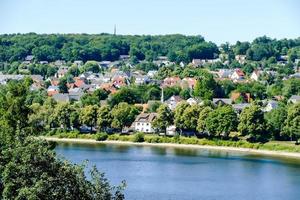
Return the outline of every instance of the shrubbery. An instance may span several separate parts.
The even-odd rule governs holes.
[[[108,139],[108,134],[106,133],[97,133],[95,137],[97,141],[104,141]]]
[[[139,132],[135,134],[134,135],[133,140],[131,141],[136,142],[144,142],[145,141],[145,137],[144,133],[140,132]]]

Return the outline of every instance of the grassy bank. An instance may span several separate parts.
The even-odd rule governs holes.
[[[146,135],[139,133],[132,135],[124,135],[116,134],[108,135],[104,133],[90,134],[81,134],[77,132],[70,132],[66,133],[60,133],[50,136],[60,138],[69,138],[86,139],[90,139],[99,141],[103,141],[107,140],[112,141],[122,141],[137,142],[142,143],[140,142],[155,143],[165,143],[184,144],[201,145],[227,147],[246,148],[250,149],[263,150],[275,151],[288,152],[295,152],[300,153],[300,146],[295,145],[294,143],[288,142],[273,141],[265,143],[251,143],[242,140],[238,141],[225,140],[217,139],[201,139],[194,137],[182,137],[184,136],[167,137],[155,135]]]

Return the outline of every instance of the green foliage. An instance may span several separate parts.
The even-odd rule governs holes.
[[[218,106],[216,109],[209,113],[206,120],[205,121],[205,125],[210,133],[216,136],[222,136],[226,137],[228,136],[230,132],[235,130],[238,123],[238,120],[237,115],[231,106]]]
[[[101,106],[98,111],[98,116],[97,123],[100,129],[101,130],[105,130],[106,128],[110,127],[112,122],[113,118],[111,114],[111,110],[109,106],[105,105],[106,106]]]
[[[207,129],[206,124],[206,120],[210,112],[212,112],[212,108],[208,106],[207,106],[203,108],[199,114],[199,117],[197,123],[197,131],[201,133],[205,132]]]
[[[144,133],[140,132],[139,132],[135,134],[134,135],[133,140],[131,141],[136,142],[140,143],[145,141],[145,137]]]
[[[217,87],[217,85],[212,75],[207,72],[206,72],[199,76],[194,90],[194,95],[201,98],[201,99],[206,100],[211,100],[215,95],[215,90]]]
[[[97,126],[96,125],[98,112],[98,107],[95,105],[89,105],[82,108],[79,115],[79,119],[81,123],[86,125],[90,127],[91,128],[91,132],[93,131],[93,127]]]
[[[108,134],[106,133],[97,133],[95,137],[97,141],[104,141],[108,139]]]
[[[124,103],[119,103],[118,105],[114,106],[112,110],[111,109],[112,122],[111,126],[114,128],[119,129],[121,129],[126,126],[130,126],[135,119],[136,115],[139,114],[139,110],[134,106],[128,104],[128,103],[122,102]]]
[[[171,125],[172,125],[173,121],[173,114],[172,112],[167,105],[162,104],[158,109],[157,114],[159,115],[154,119],[153,123],[153,127],[157,128],[164,131],[166,134],[166,128]]]
[[[240,121],[238,127],[238,129],[242,135],[246,135],[250,137],[250,139],[261,141],[259,140],[263,141],[267,138],[266,131],[266,123],[264,117],[263,111],[261,110],[261,106],[260,106],[256,104],[252,104],[251,106],[245,108],[240,115]]]
[[[80,68],[81,73],[86,72],[91,72],[96,73],[100,72],[100,68],[98,63],[95,61],[88,61],[82,66],[81,70]]]
[[[291,138],[292,139],[294,138],[299,139],[300,137],[300,103],[299,103],[292,105],[288,108],[287,117],[285,121],[285,125],[284,130],[283,128],[284,133],[288,134]]]
[[[100,107],[100,101],[103,100],[107,99],[107,98],[109,94],[110,93],[105,90],[101,89],[99,89],[95,90],[92,94],[88,93],[86,93],[82,96],[80,100],[81,102],[84,106],[89,105],[99,105]]]

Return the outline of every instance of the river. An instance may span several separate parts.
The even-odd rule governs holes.
[[[169,147],[165,148],[161,147],[112,144],[90,144],[58,143],[56,150],[59,156],[63,157],[75,163],[81,163],[87,159],[90,165],[96,165],[99,170],[105,173],[107,178],[115,185],[119,184],[122,180],[126,180],[127,186],[125,192],[126,199],[133,200],[194,200],[192,199],[217,200],[296,200],[300,199],[300,160],[275,157],[269,157],[238,152],[228,152],[212,150],[194,149],[188,149]]]

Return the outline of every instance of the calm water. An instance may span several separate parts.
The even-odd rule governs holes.
[[[185,200],[196,199],[213,200],[217,199],[232,200],[300,200],[300,161],[296,160],[249,155],[242,153],[222,152],[218,151],[155,147],[141,146],[116,145],[94,144],[82,144],[60,143],[56,149],[57,153],[67,159],[76,163],[80,163],[87,159],[91,165],[96,165],[101,171],[106,173],[112,184],[116,185],[125,179],[128,185],[125,192],[126,199],[156,200],[160,199]]]

